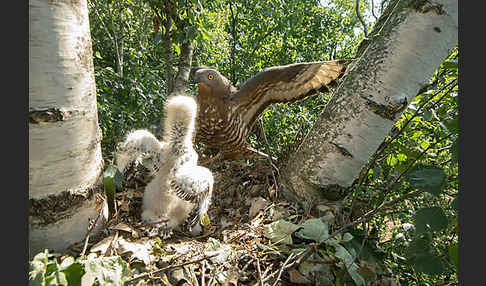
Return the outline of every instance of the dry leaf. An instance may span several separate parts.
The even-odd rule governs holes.
[[[119,246],[120,254],[131,252],[130,259],[138,259],[144,262],[145,265],[149,265],[155,261],[155,257],[152,253],[152,246],[151,240],[143,239],[138,241],[130,242],[126,240],[122,237],[118,240]]]
[[[300,273],[300,272],[295,269],[291,269],[290,271],[289,269],[290,282],[297,284],[306,284],[311,283],[311,281]]]
[[[106,253],[111,244],[115,248],[117,244],[117,240],[114,234],[105,238],[93,246],[90,251],[91,253],[100,252],[102,254]]]
[[[265,199],[261,197],[251,198],[251,205],[249,211],[249,217],[252,218],[261,210],[268,206],[269,202]]]

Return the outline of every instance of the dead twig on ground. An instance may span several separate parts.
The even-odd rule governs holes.
[[[87,233],[85,238],[85,242],[82,250],[80,254],[80,256],[84,256],[89,242],[90,235],[92,231],[97,224],[100,217],[105,207],[105,205],[103,205],[107,202],[101,198],[103,202],[103,204],[100,209],[96,218],[92,224],[90,225],[89,225]]]
[[[262,279],[261,269],[260,266],[259,260],[256,256],[255,260],[256,258],[257,269],[259,281],[259,285],[262,286],[264,285]]]
[[[206,256],[204,257],[199,259],[175,265],[168,266],[155,271],[149,272],[138,276],[128,280],[124,283],[124,285],[128,285],[129,284],[137,281],[141,279],[147,278],[154,275],[173,269],[187,265],[188,265],[200,262],[209,259],[218,255],[219,254],[212,254],[214,255]]]

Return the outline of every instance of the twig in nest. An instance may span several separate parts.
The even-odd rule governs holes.
[[[103,199],[103,206],[101,207],[95,220],[88,228],[87,235],[86,233],[85,241],[82,252],[81,251],[80,256],[84,256],[87,249],[88,244],[91,232],[97,224],[98,221],[103,211],[105,206],[104,205],[105,201]]]
[[[259,260],[256,256],[256,258],[257,268],[259,280],[259,285],[262,286],[263,286],[262,276],[261,271]]]
[[[176,268],[191,264],[197,263],[211,258],[216,256],[219,254],[214,254],[209,256],[208,256],[192,261],[186,262],[181,264],[169,266],[162,268],[158,270],[146,273],[133,278],[126,281],[125,284],[126,285],[148,277],[157,274]]]
[[[273,286],[276,286],[283,272],[286,268],[286,266],[289,262],[294,256],[296,254],[292,253],[291,253],[285,261],[279,270],[278,273],[276,280],[274,282]]]

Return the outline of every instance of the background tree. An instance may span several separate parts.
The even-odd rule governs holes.
[[[53,3],[33,0],[29,2],[29,197],[30,201],[29,214],[29,246],[31,255],[45,248],[61,249],[84,238],[91,220],[97,217],[102,202],[95,194],[94,189],[102,171],[103,165],[100,143],[101,139],[96,106],[96,91],[93,67],[89,21],[86,1]]]

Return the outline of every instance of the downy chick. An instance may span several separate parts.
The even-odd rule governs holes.
[[[191,97],[179,95],[168,98],[164,108],[166,117],[164,123],[163,141],[158,141],[153,134],[145,130],[137,130],[130,133],[117,154],[117,162],[119,169],[123,172],[128,164],[142,154],[147,154],[155,159],[154,179],[146,186],[143,198],[142,209],[142,220],[157,227],[161,228],[164,236],[168,237],[174,228],[181,227],[191,230],[200,220],[201,216],[207,212],[211,200],[213,185],[213,176],[209,169],[197,165],[198,156],[193,147],[193,138],[197,108],[195,100]]]

